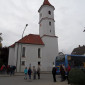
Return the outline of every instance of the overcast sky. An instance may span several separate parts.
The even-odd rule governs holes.
[[[26,24],[30,25],[26,28],[24,35],[24,36],[30,34],[39,34],[39,26],[38,21],[39,23],[39,15],[38,10],[42,4],[44,0],[0,0],[0,31],[2,34],[3,40],[2,42],[3,46],[9,46],[20,39],[22,37],[22,33],[24,29]],[[79,46],[80,44],[81,46],[85,45],[85,32],[83,32],[85,25],[85,0],[49,0],[49,1],[55,8],[54,14],[55,20],[55,32],[57,37],[58,35],[58,41],[59,51],[61,51],[67,54],[67,53],[71,53],[73,49]]]

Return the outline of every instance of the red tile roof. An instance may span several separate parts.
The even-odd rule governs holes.
[[[11,48],[15,47],[15,43],[10,46],[8,47],[13,47]]]
[[[16,43],[31,44],[44,45],[44,44],[42,40],[39,35],[30,34],[24,37],[18,41]],[[13,45],[9,46],[10,47],[15,47],[15,42]]]
[[[22,43],[29,44],[33,44],[44,45],[43,41],[42,40],[39,35],[30,34],[26,36],[21,39],[17,42],[15,43]]]
[[[44,0],[43,5],[48,5],[52,6],[48,0]]]
[[[38,13],[42,7],[42,6],[47,5],[51,6],[55,9],[54,6],[51,5],[49,1],[48,0],[44,0],[44,1],[39,10],[38,9]]]

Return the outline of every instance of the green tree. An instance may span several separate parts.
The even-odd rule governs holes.
[[[0,66],[4,65],[2,64],[8,65],[8,55],[9,51],[8,47],[3,47],[1,48],[0,49],[1,53],[0,54]]]

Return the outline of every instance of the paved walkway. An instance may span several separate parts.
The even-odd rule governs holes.
[[[56,76],[56,78],[57,82],[55,83],[54,81],[53,83],[52,74],[41,74],[41,79],[40,80],[36,79],[36,80],[31,79],[31,82],[29,79],[25,80],[24,81],[24,76],[22,75],[23,76],[18,75],[12,76],[11,77],[7,75],[0,75],[0,85],[68,85],[67,82],[67,80],[63,82],[60,82],[61,79],[59,75]]]

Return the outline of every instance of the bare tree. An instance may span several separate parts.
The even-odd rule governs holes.
[[[2,33],[0,33],[0,42],[3,40],[2,37],[1,38]]]

